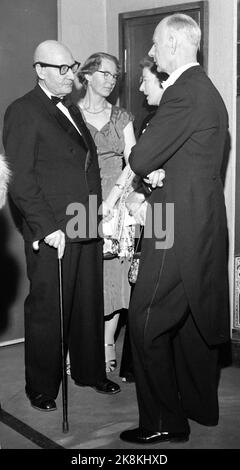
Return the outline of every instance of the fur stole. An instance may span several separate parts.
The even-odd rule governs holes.
[[[6,201],[7,191],[7,189],[10,177],[10,171],[8,167],[8,165],[4,156],[0,154],[0,209],[3,207]]]

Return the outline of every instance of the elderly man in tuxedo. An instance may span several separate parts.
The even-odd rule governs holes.
[[[153,46],[148,54],[154,58],[159,70],[169,73],[169,77],[164,83],[165,90],[158,110],[141,138],[133,149],[129,159],[130,166],[135,173],[143,177],[148,173],[162,167],[167,174],[162,188],[156,188],[149,199],[150,205],[174,203],[174,242],[172,247],[160,244],[155,235],[143,240],[139,274],[129,309],[129,320],[133,351],[134,369],[139,410],[139,428],[123,431],[120,437],[125,441],[143,444],[166,441],[178,442],[188,440],[190,432],[188,418],[208,426],[217,425],[219,416],[217,391],[218,381],[218,346],[229,339],[228,283],[227,258],[227,226],[221,169],[228,130],[228,115],[220,94],[197,61],[197,53],[200,42],[201,32],[196,22],[189,15],[175,14],[164,18],[158,25],[153,35]],[[156,211],[154,226],[161,223],[157,218],[160,211]]]
[[[102,201],[99,169],[95,145],[79,111],[72,106],[67,107],[61,99],[71,93],[74,79],[79,66],[68,49],[57,41],[48,40],[40,44],[34,54],[34,67],[37,75],[38,83],[34,89],[11,104],[5,113],[3,139],[6,153],[9,159],[13,175],[9,189],[10,195],[21,216],[28,275],[30,283],[30,290],[25,302],[25,345],[26,393],[33,407],[47,412],[56,409],[55,399],[58,393],[61,380],[61,356],[58,302],[58,274],[57,251],[63,262],[63,282],[66,346],[69,350],[72,377],[77,384],[94,387],[100,393],[114,394],[120,391],[119,386],[106,378],[105,369],[104,348],[102,266],[102,242],[97,234],[88,233],[89,220],[93,218],[89,196],[94,196],[97,201],[96,205],[97,209]],[[86,214],[86,222],[81,237],[70,233],[66,229],[70,217],[68,208],[71,203],[81,204]]]

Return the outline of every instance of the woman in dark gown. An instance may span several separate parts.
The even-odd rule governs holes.
[[[140,81],[141,82],[139,90],[145,94],[148,105],[155,107],[152,112],[147,115],[142,124],[139,135],[139,138],[145,130],[150,121],[154,115],[159,104],[164,91],[162,84],[168,77],[167,73],[157,71],[157,66],[150,57],[145,57],[140,63],[142,73]],[[126,321],[125,335],[123,345],[121,362],[119,374],[123,382],[134,382],[134,374],[132,362],[131,346],[130,341],[128,327],[128,322]],[[138,243],[138,251],[141,251],[141,239],[139,244],[137,239],[134,243]],[[133,284],[131,291],[131,295],[134,288]]]

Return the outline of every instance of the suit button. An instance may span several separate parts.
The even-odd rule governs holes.
[[[73,154],[75,154],[75,149],[74,148],[70,148],[70,152]]]
[[[216,180],[218,178],[215,176],[216,175],[212,176],[212,180]]]

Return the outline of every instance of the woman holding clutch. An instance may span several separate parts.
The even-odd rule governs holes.
[[[91,55],[85,62],[79,71],[78,78],[85,91],[84,96],[79,100],[78,105],[94,140],[97,148],[101,178],[103,199],[106,200],[114,187],[114,192],[108,202],[109,206],[113,207],[122,193],[125,182],[116,182],[128,160],[132,146],[136,144],[133,127],[133,116],[124,109],[118,106],[112,105],[107,99],[113,90],[117,82],[120,70],[119,63],[116,57],[106,53],[100,52]],[[134,227],[130,225],[123,228],[125,213],[125,208],[122,200],[117,209],[119,216],[119,222],[117,231],[104,238],[104,298],[105,320],[105,351],[106,371],[110,372],[116,368],[116,354],[114,337],[119,317],[120,310],[129,308],[130,288],[127,278],[129,264],[128,260],[131,256],[134,248]]]

